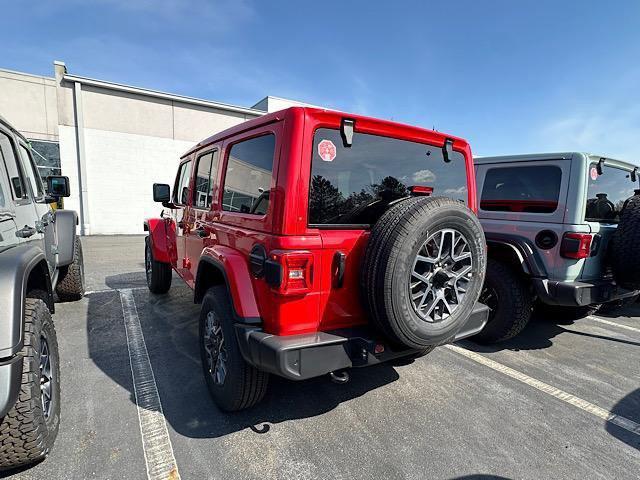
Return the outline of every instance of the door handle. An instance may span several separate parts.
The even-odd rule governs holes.
[[[17,237],[22,238],[28,238],[34,235],[37,231],[35,228],[26,225],[21,229],[17,230],[15,233]]]
[[[338,251],[334,255],[332,264],[333,282],[333,286],[336,288],[340,288],[343,286],[344,278],[346,263],[346,254],[342,252]]]

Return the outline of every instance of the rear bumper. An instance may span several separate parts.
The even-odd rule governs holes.
[[[302,380],[319,376],[346,368],[369,366],[416,353],[414,349],[400,349],[393,347],[366,328],[356,328],[330,332],[323,332],[286,336],[279,336],[266,333],[256,326],[236,324],[236,332],[242,354],[246,361],[260,370],[275,374],[293,380]],[[486,306],[478,303],[464,327],[455,337],[453,342],[478,333],[487,322],[489,311]]]
[[[592,304],[599,304],[635,295],[640,292],[627,290],[618,286],[614,281],[610,280],[587,282],[567,282],[551,281],[547,279],[533,279],[533,283],[538,295],[543,302],[550,305],[567,306],[584,306]]]
[[[6,415],[16,402],[20,391],[23,365],[23,360],[22,356],[17,355],[7,360],[0,361],[0,419]]]

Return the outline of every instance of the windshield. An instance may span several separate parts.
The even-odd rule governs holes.
[[[631,171],[616,167],[603,164],[601,176],[597,172],[597,164],[594,163],[590,165],[589,172],[585,218],[588,221],[607,223],[617,223],[625,201],[630,197],[634,195],[634,190],[639,188],[638,179],[635,183],[631,181]]]
[[[467,183],[464,156],[458,152],[454,152],[450,163],[444,161],[441,147],[362,133],[354,133],[352,147],[344,147],[339,130],[322,128],[315,132],[313,149],[309,206],[309,225],[347,225],[368,226],[375,222],[384,211],[390,202],[409,195],[411,186],[431,187],[434,195],[447,196],[467,202]]]

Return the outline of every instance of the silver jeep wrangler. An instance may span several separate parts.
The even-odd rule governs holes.
[[[577,152],[475,158],[479,203],[479,216],[485,232],[488,248],[488,265],[484,290],[479,300],[491,308],[488,324],[474,339],[482,343],[491,343],[511,339],[526,326],[535,307],[568,318],[575,319],[591,314],[601,304],[636,295],[640,286],[640,267],[638,263],[640,240],[640,200],[638,167],[627,162]]]
[[[58,431],[60,415],[60,367],[56,334],[51,315],[54,311],[54,292],[60,300],[76,300],[84,295],[84,275],[81,245],[76,233],[77,214],[70,210],[53,210],[50,204],[69,194],[68,178],[59,176],[48,177],[46,191],[36,168],[28,141],[0,117],[0,472],[34,462],[45,457],[52,447]]]

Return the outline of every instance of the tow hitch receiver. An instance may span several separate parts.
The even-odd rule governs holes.
[[[349,381],[350,377],[349,373],[347,371],[343,371],[338,373],[334,372],[329,372],[329,375],[332,382],[338,384],[345,384]]]

